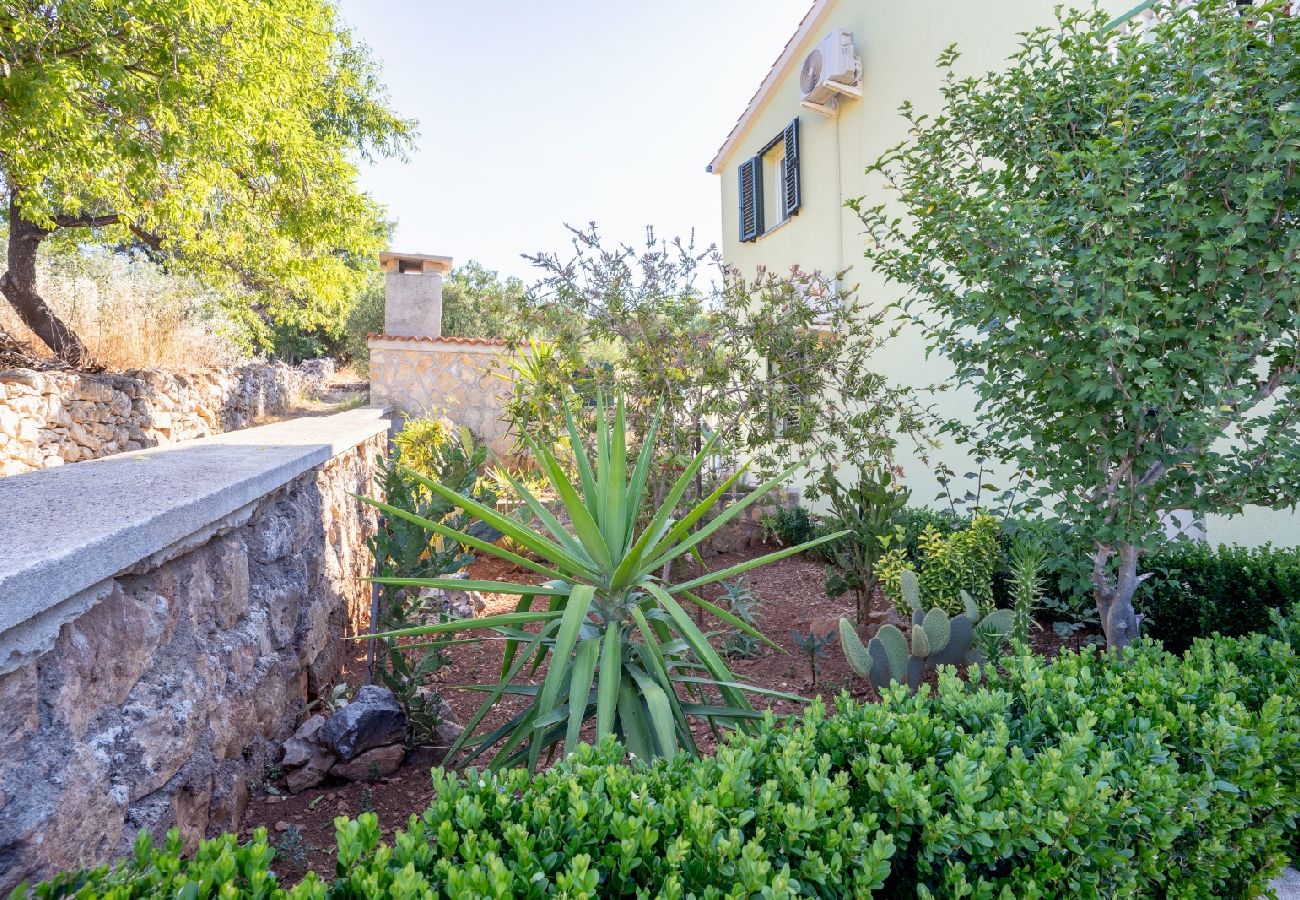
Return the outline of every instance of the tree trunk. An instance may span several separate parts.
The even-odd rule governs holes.
[[[1109,650],[1121,650],[1137,638],[1142,617],[1136,614],[1132,602],[1136,590],[1145,577],[1137,573],[1138,547],[1128,543],[1119,545],[1120,570],[1113,578],[1107,571],[1110,559],[1117,551],[1110,548],[1099,548],[1094,552],[1092,578],[1099,616]]]
[[[36,261],[39,244],[51,232],[22,219],[17,198],[11,196],[9,212],[8,269],[0,278],[0,291],[28,327],[60,358],[72,366],[82,366],[90,361],[89,352],[77,335],[60,320],[39,294],[36,288]]]

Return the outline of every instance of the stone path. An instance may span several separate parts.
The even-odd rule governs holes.
[[[1279,900],[1300,900],[1300,873],[1292,868],[1288,868],[1271,884]]]

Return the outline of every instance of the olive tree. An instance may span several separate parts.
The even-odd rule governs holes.
[[[911,136],[868,168],[896,191],[904,214],[857,202],[869,234],[866,257],[906,294],[899,304],[977,396],[983,436],[1037,483],[1039,499],[1089,539],[1091,584],[1109,646],[1126,646],[1140,628],[1131,600],[1142,579],[1141,556],[1163,541],[1170,511],[1235,513],[1247,504],[1294,506],[1300,487],[1300,444],[1297,440],[1300,291],[1300,25],[1278,1],[1251,7],[1216,0],[1155,4],[1146,23],[1108,24],[1100,13],[1063,12],[1058,26],[1027,33],[1005,72],[958,78],[955,49],[944,53],[943,110],[931,118],[905,105]]]
[[[17,0],[0,8],[0,186],[4,191],[9,253],[0,291],[38,338],[71,364],[87,362],[86,346],[40,297],[35,260],[41,243],[56,232],[95,229],[103,244],[139,246],[171,267],[200,275],[248,300],[244,312],[260,320],[308,327],[339,318],[364,280],[363,266],[385,242],[388,228],[377,205],[355,187],[355,157],[404,150],[414,126],[391,113],[369,54],[341,27],[329,0]]]

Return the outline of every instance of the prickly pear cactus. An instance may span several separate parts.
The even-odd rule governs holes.
[[[869,677],[878,689],[894,682],[904,682],[913,690],[917,689],[929,670],[939,665],[957,665],[982,661],[984,654],[975,645],[1009,633],[1012,622],[1011,610],[997,610],[981,619],[971,597],[963,592],[967,612],[951,618],[938,607],[922,612],[913,574],[910,589],[906,576],[903,580],[904,594],[914,606],[913,624],[910,643],[895,625],[884,625],[865,647],[851,623],[845,617],[839,620],[841,643],[850,666],[860,676]]]

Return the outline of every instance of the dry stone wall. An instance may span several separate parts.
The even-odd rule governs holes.
[[[467,427],[496,453],[502,457],[510,455],[513,441],[503,414],[511,389],[511,382],[500,376],[507,372],[501,361],[507,350],[503,341],[474,338],[420,338],[371,335],[368,342],[370,357],[371,402],[391,406],[412,417],[445,417],[457,425]]]
[[[160,370],[136,370],[118,374],[87,374],[19,369],[0,371],[0,477],[243,428],[266,417],[281,414],[293,406],[297,397],[320,386],[333,370],[313,360],[299,367],[258,363],[188,375]]]
[[[326,689],[355,645],[346,639],[369,626],[371,559],[365,542],[375,528],[374,510],[351,495],[372,493],[377,460],[385,450],[388,421],[375,414],[358,428],[360,410],[332,417],[283,423],[253,430],[282,429],[278,449],[253,442],[232,447],[228,434],[224,450],[203,448],[204,442],[146,452],[150,464],[167,464],[166,454],[192,454],[176,473],[178,483],[190,472],[212,478],[217,452],[261,454],[281,466],[280,453],[306,453],[303,422],[328,424],[331,418],[351,417],[348,447],[299,473],[269,492],[223,517],[105,580],[93,589],[101,599],[57,629],[44,650],[5,658],[0,677],[0,897],[21,880],[106,861],[127,852],[140,828],[159,836],[176,826],[190,848],[203,836],[236,828],[250,794],[304,715],[308,698]],[[129,463],[104,460],[71,468],[110,482]],[[34,480],[75,472],[65,469],[0,481],[0,491],[36,488]]]

